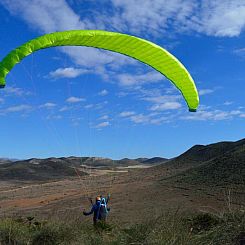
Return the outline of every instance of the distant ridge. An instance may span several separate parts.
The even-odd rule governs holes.
[[[150,159],[141,159],[141,161],[134,159],[130,159],[126,158],[119,160],[113,160],[108,158],[96,157],[79,157],[71,156],[69,157],[62,157],[58,158],[52,157],[44,159],[34,158],[29,159],[25,160],[13,161],[3,159],[0,166],[0,180],[36,180],[41,181],[53,179],[60,179],[69,177],[76,176],[78,171],[81,176],[87,174],[83,171],[85,171],[84,166],[94,168],[109,169],[117,167],[125,167],[139,165],[143,164],[148,165],[153,165],[159,163],[160,158],[157,158],[154,163],[154,158]]]

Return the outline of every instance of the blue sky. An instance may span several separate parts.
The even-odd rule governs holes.
[[[40,0],[27,1],[0,0],[0,48],[1,59],[13,49],[31,39],[43,34],[58,31],[77,29],[98,29],[121,32],[141,37],[157,43],[171,52],[187,67],[196,83],[200,96],[200,105],[197,113],[189,113],[183,98],[170,82],[151,68],[128,57],[110,52],[84,47],[71,47],[55,48],[39,51],[29,56],[13,69],[7,78],[7,87],[0,91],[0,157],[21,158],[59,156],[93,156],[110,157],[116,159],[126,157],[130,158],[159,156],[166,157],[174,157],[196,144],[207,144],[219,141],[237,140],[245,137],[244,125],[245,121],[244,77],[245,73],[245,2],[238,0],[212,0],[199,1],[191,0],[143,0],[107,0],[101,1],[69,0]]]

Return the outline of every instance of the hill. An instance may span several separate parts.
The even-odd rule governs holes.
[[[0,165],[0,180],[20,180],[31,181],[29,180],[41,181],[53,179],[60,179],[71,176],[75,176],[77,174],[73,167],[66,161],[62,159],[50,158],[46,159],[35,159],[23,160],[14,162],[10,162]],[[86,174],[78,170],[82,176],[83,175]]]
[[[171,160],[165,164],[155,167],[159,171],[168,179],[168,178],[182,184],[187,184],[207,186],[223,186],[232,185],[245,186],[245,139],[234,142],[223,142],[207,145],[198,145],[194,146],[184,153],[174,159]],[[171,172],[170,176],[166,175],[166,169]]]
[[[4,164],[13,162],[14,161],[7,158],[0,158],[0,164]]]
[[[113,160],[108,158],[94,157],[80,157],[70,156],[72,157],[51,158],[43,159],[33,158],[25,160],[15,161],[6,160],[2,159],[0,167],[0,180],[14,180],[31,181],[29,180],[41,181],[59,179],[76,176],[78,171],[80,176],[87,174],[86,169],[92,168],[105,170],[112,169],[119,167],[123,167],[134,166],[143,164],[147,165],[151,165],[158,164],[161,159],[166,160],[163,158],[159,158],[145,159],[137,160],[125,158],[120,160]]]
[[[245,139],[244,139],[234,142],[220,142],[212,144],[206,145],[196,145],[192,147],[188,150],[182,154],[175,158],[171,159],[164,164],[157,166],[158,169],[166,169],[173,170],[177,172],[181,172],[186,170],[188,169],[195,168],[204,164],[208,162],[211,162],[225,155],[229,158],[229,154],[231,154],[238,149],[242,149],[244,147],[245,143]]]
[[[216,156],[208,157],[203,161],[199,165],[198,167],[194,167],[182,173],[178,178],[183,182],[189,182],[193,184],[217,185],[221,186],[226,185],[240,185],[245,186],[245,139],[240,141],[234,142],[219,143],[214,145],[214,149],[213,149],[210,144],[206,149],[202,149],[208,153],[212,152],[216,149],[222,149]]]
[[[220,142],[212,144],[206,145],[196,145],[191,148],[176,158],[175,157],[175,161],[179,161],[184,162],[188,161],[191,162],[202,162],[207,161],[222,155],[231,151],[237,147],[239,147],[244,146],[245,142],[245,139],[244,139],[234,142]]]

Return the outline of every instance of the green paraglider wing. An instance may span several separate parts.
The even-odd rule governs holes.
[[[188,106],[190,111],[196,111],[199,103],[199,99],[197,90],[194,81],[189,73],[179,60],[167,51],[161,47],[149,41],[129,35],[119,33],[96,30],[76,30],[72,31],[57,32],[41,36],[24,44],[12,51],[4,58],[0,64],[0,87],[5,87],[5,77],[17,63],[18,63],[25,57],[38,50],[58,46],[83,46],[99,48],[112,51],[126,55],[136,59],[150,66],[161,73],[173,83],[181,92]]]

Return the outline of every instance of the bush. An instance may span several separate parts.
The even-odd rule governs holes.
[[[13,244],[17,245],[22,244],[28,244],[29,240],[30,242],[29,235],[29,229],[25,226],[11,218],[9,218],[2,220],[0,223],[0,244],[4,245],[7,244]]]
[[[217,217],[211,214],[207,213],[201,213],[203,214],[198,214],[193,217],[190,219],[189,220],[190,228],[194,231],[192,232],[196,233],[204,231],[207,231],[214,227],[215,226],[217,226],[221,220]]]
[[[47,226],[43,226],[45,227],[42,227],[33,233],[32,238],[32,244],[35,245],[54,245],[59,244],[60,240],[60,235],[58,231],[55,227]]]

